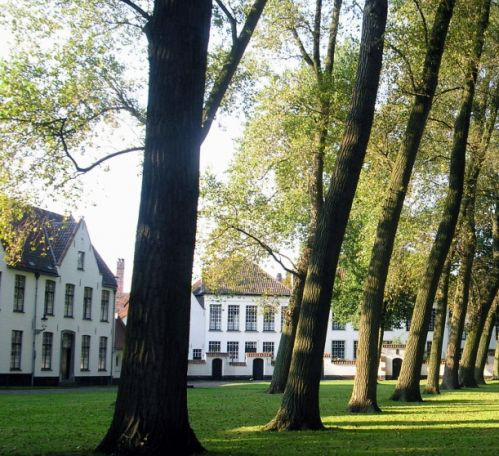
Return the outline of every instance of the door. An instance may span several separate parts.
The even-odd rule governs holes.
[[[263,359],[259,358],[255,358],[253,361],[253,369],[252,376],[254,380],[263,380],[263,372],[264,368]]]
[[[60,378],[62,382],[72,381],[74,377],[73,374],[74,347],[74,334],[67,332],[63,332],[61,338],[61,353],[60,374]]]
[[[398,379],[400,373],[402,361],[402,359],[398,358],[394,358],[392,362],[392,379],[394,379],[394,380]]]
[[[215,380],[221,380],[222,378],[222,359],[218,358],[217,358],[212,361],[212,379]]]

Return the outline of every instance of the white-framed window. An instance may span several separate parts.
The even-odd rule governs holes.
[[[245,343],[245,353],[256,353],[257,351],[257,342],[255,341],[248,341],[246,342]]]
[[[24,310],[25,283],[25,276],[21,275],[15,275],[14,301],[13,312],[23,312]]]
[[[194,360],[198,360],[202,359],[202,349],[193,349],[193,358]]]
[[[216,331],[220,331],[221,329],[221,304],[210,304],[209,330]]]
[[[343,340],[332,340],[331,358],[334,359],[345,359],[345,341]]]
[[[427,341],[426,344],[426,353],[428,357],[430,356],[431,352],[432,345],[432,341]]]
[[[236,360],[238,360],[239,354],[239,343],[236,341],[230,341],[228,342],[227,343],[227,352],[231,361]]]
[[[54,280],[46,280],[45,284],[45,288],[44,311],[44,315],[54,316],[55,288],[56,284]]]
[[[10,369],[12,371],[16,371],[21,370],[21,365],[22,343],[22,339],[23,331],[13,330],[11,334],[11,346]]]
[[[52,355],[53,339],[53,333],[49,332],[44,332],[42,340],[42,346],[41,369],[44,370],[51,370]]]
[[[90,353],[90,343],[91,337],[88,335],[83,335],[82,338],[81,351],[81,355],[80,370],[84,371],[88,371],[89,369]]]
[[[107,290],[102,290],[101,299],[101,314],[100,321],[103,322],[108,322],[109,320],[109,310],[110,292]]]
[[[107,357],[107,337],[102,336],[99,340],[99,357],[98,370],[101,371],[105,371],[106,369]]]
[[[286,306],[282,306],[281,309],[281,322],[280,320],[281,325],[280,327],[281,332],[282,332],[287,320],[287,313],[288,307]]]
[[[208,351],[212,353],[217,353],[221,352],[221,342],[219,341],[209,341],[208,346]]]
[[[356,360],[357,358],[358,342],[358,340],[354,340],[353,349],[353,360]]]
[[[255,305],[247,305],[246,308],[245,329],[247,331],[257,331],[257,306]]]
[[[434,331],[435,320],[436,316],[436,309],[432,308],[431,312],[429,325],[428,330],[429,331]]]
[[[274,358],[274,342],[263,342],[263,346],[262,349],[263,353],[270,353],[272,354],[272,358]]]
[[[228,305],[227,324],[227,330],[230,331],[238,331],[239,329],[239,305]]]
[[[83,310],[83,319],[87,320],[91,320],[92,297],[93,290],[91,287],[84,287],[84,291]]]
[[[334,320],[334,317],[332,317],[332,330],[345,330],[345,325],[339,323]]]
[[[275,313],[274,309],[266,309],[264,310],[263,321],[263,331],[267,331],[271,332],[275,330]]]
[[[77,269],[80,270],[84,270],[85,256],[85,252],[81,251],[78,251],[77,258]]]
[[[75,284],[66,284],[65,293],[64,313],[64,317],[66,317],[73,318],[74,306]]]

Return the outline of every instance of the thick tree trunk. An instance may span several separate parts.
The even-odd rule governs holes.
[[[445,203],[442,219],[439,225],[435,240],[428,258],[425,272],[416,299],[411,322],[411,326],[401,371],[392,400],[417,401],[422,401],[419,382],[432,306],[443,266],[453,238],[459,214],[463,190],[466,152],[470,121],[479,63],[483,47],[484,34],[487,27],[490,7],[490,0],[483,0],[480,12],[480,20],[476,28],[472,53],[467,70],[463,99],[455,123],[449,177],[449,188]],[[455,308],[452,315],[455,316]]]
[[[494,358],[493,371],[493,375],[492,379],[495,380],[499,380],[499,340],[496,344],[495,354]],[[482,370],[482,374],[483,376],[483,372]]]
[[[428,372],[425,393],[430,394],[440,394],[439,386],[440,376],[440,368],[446,317],[447,313],[449,281],[452,257],[452,253],[450,251],[441,276],[439,288],[437,292],[437,298],[436,311],[433,335],[430,358],[428,362]]]
[[[484,372],[485,366],[487,362],[488,353],[490,342],[494,328],[495,319],[497,318],[497,310],[499,307],[499,298],[496,296],[487,316],[481,336],[476,359],[474,375],[475,375],[475,379],[478,385],[485,385]],[[496,357],[497,355],[497,345],[496,347]],[[495,360],[494,362],[494,369],[495,367]]]
[[[378,332],[380,323],[385,286],[396,233],[401,212],[415,159],[431,106],[438,80],[438,74],[449,24],[453,12],[454,0],[441,0],[438,6],[423,69],[423,81],[419,94],[415,97],[404,136],[391,177],[388,194],[384,202],[378,225],[365,284],[363,301],[361,307],[358,353],[354,386],[348,407],[351,412],[366,412],[379,411],[376,394],[377,373],[376,366]]]
[[[175,448],[175,455],[190,455],[204,451],[189,424],[187,408],[186,384],[190,304],[190,286],[195,238],[198,191],[200,135],[211,10],[211,0],[155,1],[154,11],[145,29],[149,43],[149,88],[141,202],[138,222],[133,273],[123,366],[114,415],[110,428],[97,450],[105,453],[117,455],[165,455]]]
[[[342,241],[369,138],[373,118],[382,60],[383,48],[383,36],[386,22],[387,6],[386,0],[367,0],[364,7],[364,13],[359,61],[350,112],[323,209],[320,217],[306,282],[289,376],[281,405],[275,417],[265,428],[272,430],[323,429],[319,408],[319,386],[322,368],[323,356],[334,279]]]

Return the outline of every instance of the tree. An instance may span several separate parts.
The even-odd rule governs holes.
[[[495,323],[498,317],[497,315],[499,306],[499,301],[496,295],[496,297],[487,316],[481,336],[475,364],[475,380],[478,385],[485,385],[484,370],[488,357],[489,347]],[[493,370],[493,376],[496,380],[497,366],[496,360],[497,358],[497,344],[496,349]]]
[[[203,102],[205,90],[207,52],[211,12],[211,1],[156,1],[150,14],[126,0],[146,21],[145,30],[149,46],[149,86],[141,199],[122,374],[112,424],[97,450],[111,454],[161,454],[173,447],[178,454],[193,454],[203,450],[190,426],[188,419],[186,385],[191,279],[196,229],[199,167],[199,148],[209,126],[265,5],[266,1],[256,0],[249,13],[246,23],[239,36],[233,36],[235,51],[229,55],[226,68],[220,74],[220,83],[214,82],[212,95],[208,95],[203,124]]]
[[[435,16],[422,73],[422,81],[417,90],[403,139],[392,174],[389,188],[378,224],[375,243],[372,250],[361,310],[358,352],[354,388],[348,407],[351,412],[379,412],[376,396],[378,344],[379,330],[385,285],[397,227],[413,166],[430,109],[437,84],[440,65],[449,24],[453,13],[454,1],[444,1],[439,2]]]
[[[272,421],[265,426],[267,430],[323,429],[320,417],[318,397],[322,358],[335,273],[345,229],[360,171],[366,150],[373,118],[383,51],[383,34],[385,29],[387,10],[387,1],[367,0],[364,7],[361,45],[356,78],[349,115],[335,166],[331,176],[331,181],[320,216],[306,279],[296,337],[288,379],[280,408]]]

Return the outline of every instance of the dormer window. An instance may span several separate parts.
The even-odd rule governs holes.
[[[77,269],[80,270],[84,270],[84,266],[85,252],[81,251],[78,251],[77,265]]]

